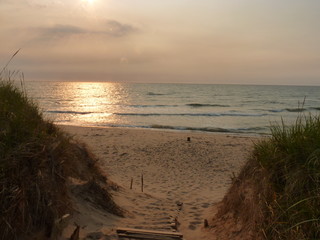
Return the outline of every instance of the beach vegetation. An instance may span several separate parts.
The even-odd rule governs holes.
[[[65,223],[64,219],[73,213],[72,200],[68,186],[70,177],[80,179],[86,183],[81,190],[81,195],[95,195],[91,198],[106,210],[121,216],[121,210],[116,206],[108,192],[105,184],[107,180],[97,165],[97,160],[87,149],[84,145],[78,143],[70,136],[61,130],[51,122],[44,119],[36,103],[30,99],[24,91],[12,80],[13,74],[2,70],[0,77],[0,239],[57,239]]]
[[[271,130],[271,137],[256,144],[254,149],[253,156],[261,166],[268,174],[268,179],[272,193],[265,199],[266,209],[265,216],[266,216],[263,228],[268,239],[320,239],[320,116],[308,115],[300,114],[293,125],[286,125],[284,121],[279,124],[272,125]]]
[[[254,148],[250,157],[238,176],[232,178],[232,185],[222,201],[217,207],[218,211],[212,220],[211,226],[217,236],[223,238],[224,226],[233,226],[233,231],[228,233],[228,238],[238,239],[299,240],[320,239],[320,116],[300,113],[293,124],[287,124],[283,121],[271,125],[271,136],[262,138],[254,144]]]

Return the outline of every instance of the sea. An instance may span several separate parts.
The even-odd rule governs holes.
[[[185,131],[196,131],[222,133],[253,134],[270,134],[270,125],[281,124],[282,121],[288,125],[293,124],[299,115],[318,115],[320,110],[320,86],[277,86],[233,85],[183,84],[154,84],[132,83],[90,82],[40,82],[24,81],[24,87],[27,95],[36,101],[45,118],[58,124],[82,126],[163,129]]]

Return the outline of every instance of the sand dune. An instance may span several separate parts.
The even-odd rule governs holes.
[[[214,204],[221,200],[231,184],[231,177],[239,172],[249,155],[256,137],[240,135],[209,134],[205,133],[189,132],[161,131],[118,128],[92,128],[68,126],[60,126],[65,130],[87,144],[92,151],[100,160],[100,164],[104,171],[108,173],[109,177],[120,186],[120,190],[113,193],[115,201],[126,211],[124,218],[116,217],[102,212],[89,205],[79,203],[78,211],[73,220],[82,227],[80,236],[84,237],[93,234],[99,239],[116,239],[115,228],[120,227],[141,228],[153,230],[175,231],[177,227],[187,240],[214,239],[209,232],[203,229],[203,221],[212,217],[214,210]],[[65,232],[66,237],[73,230],[69,227]],[[142,193],[141,186],[141,178],[142,174],[144,183]],[[131,179],[133,179],[132,189],[130,189]],[[186,140],[190,136],[190,141]]]

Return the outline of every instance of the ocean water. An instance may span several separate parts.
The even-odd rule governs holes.
[[[282,120],[289,124],[294,122],[299,114],[318,114],[320,110],[320,87],[300,86],[259,86],[237,85],[209,85],[187,84],[142,84],[98,82],[25,82],[26,91],[39,105],[45,117],[59,124],[83,126],[124,127],[187,130],[214,132],[269,134],[269,125]]]

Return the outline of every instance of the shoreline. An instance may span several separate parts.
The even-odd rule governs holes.
[[[253,137],[268,137],[272,135],[269,133],[247,132],[242,132],[222,131],[208,131],[192,129],[188,129],[170,128],[171,127],[166,128],[147,126],[149,127],[141,126],[99,126],[89,125],[85,126],[81,125],[71,124],[53,123],[56,125],[60,127],[60,126],[86,128],[92,128],[113,129],[125,129],[153,131],[173,132],[182,133],[195,133],[206,134],[229,135]]]
[[[158,129],[154,130],[147,129],[83,127],[67,125],[59,125],[59,127],[87,145],[90,151],[98,157],[100,166],[112,181],[120,186],[120,191],[113,194],[116,202],[127,211],[128,215],[122,219],[113,219],[110,223],[106,220],[89,225],[86,231],[96,231],[113,235],[112,229],[116,227],[143,228],[153,230],[172,230],[172,221],[177,220],[178,224],[178,230],[191,240],[206,239],[211,239],[211,235],[203,229],[203,221],[214,216],[214,205],[220,202],[231,185],[231,177],[238,174],[250,155],[254,143],[262,137],[221,133],[190,132]],[[80,214],[76,219],[79,225],[88,221],[85,216],[91,218],[94,213]],[[144,178],[143,193],[141,189],[141,177],[142,173]],[[132,178],[133,189],[130,189],[130,182]]]

